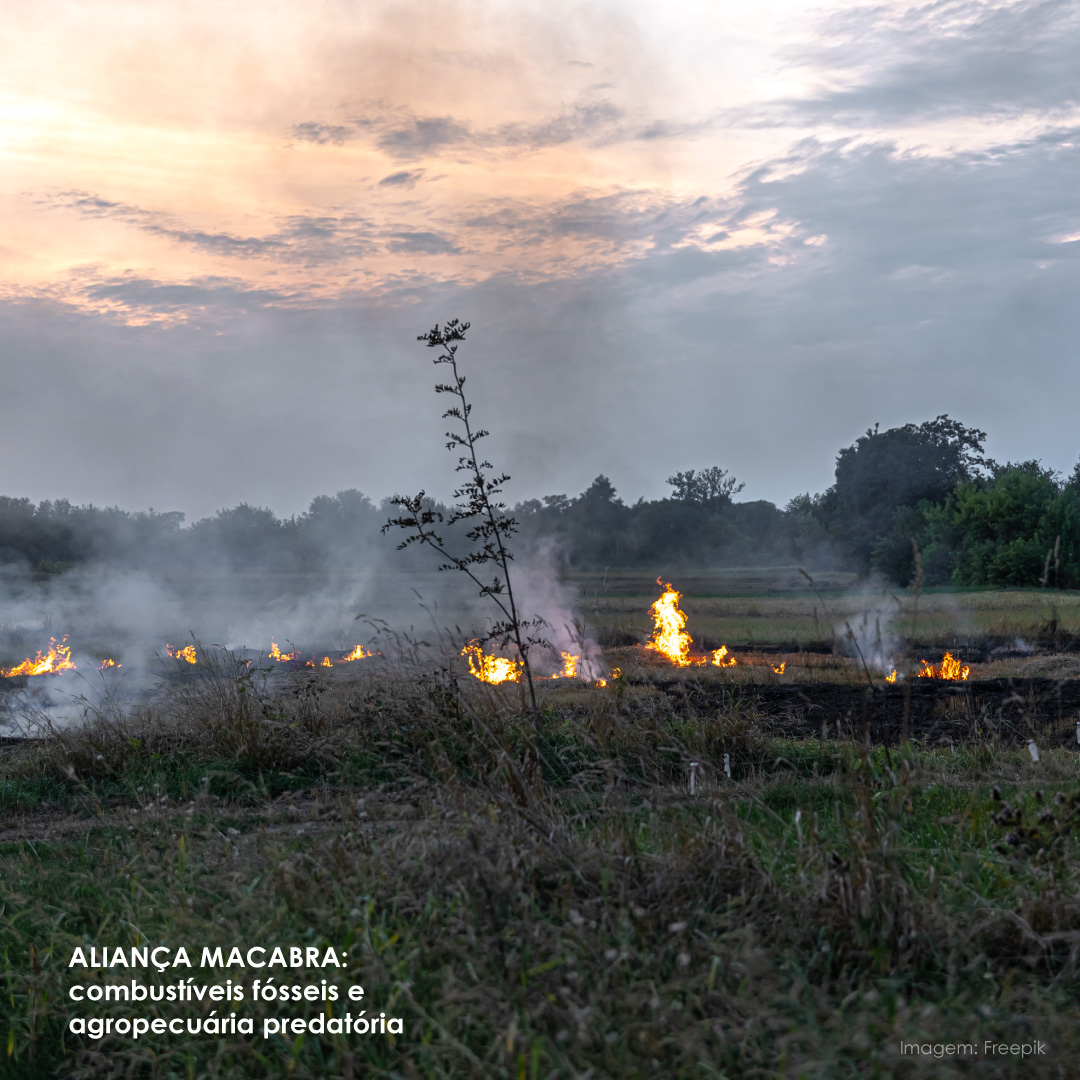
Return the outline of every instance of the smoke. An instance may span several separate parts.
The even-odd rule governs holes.
[[[575,602],[574,588],[560,579],[557,567],[561,553],[556,541],[543,537],[527,549],[520,561],[516,560],[512,570],[515,588],[521,595],[521,608],[525,618],[538,620],[541,624],[536,633],[547,644],[537,649],[538,667],[543,673],[543,661],[556,668],[561,666],[563,653],[579,657],[577,674],[588,680],[594,680],[606,674],[599,645],[586,628]]]
[[[841,655],[859,659],[873,672],[890,672],[895,666],[895,659],[900,649],[900,639],[895,625],[901,612],[894,599],[886,600],[879,597],[875,603],[864,610],[837,623],[834,628],[834,637]]]
[[[8,669],[66,639],[76,671],[0,680],[0,731],[26,733],[47,724],[63,728],[100,712],[151,701],[184,668],[165,651],[194,644],[201,650],[218,646],[267,663],[272,643],[306,661],[339,660],[360,645],[392,661],[409,654],[443,662],[472,637],[482,636],[502,615],[463,573],[438,571],[435,553],[416,549],[395,550],[395,537],[381,537],[372,523],[387,518],[369,503],[361,530],[333,526],[311,531],[274,556],[254,533],[249,540],[210,528],[180,530],[137,551],[139,568],[120,565],[134,556],[131,548],[99,551],[103,561],[78,565],[58,575],[35,571],[27,562],[0,564],[0,666]],[[544,543],[518,550],[511,569],[520,618],[537,621],[532,657],[537,674],[549,675],[563,668],[562,652],[578,657],[577,674],[592,679],[602,674],[599,646],[582,628],[572,589],[559,581],[557,548]]]

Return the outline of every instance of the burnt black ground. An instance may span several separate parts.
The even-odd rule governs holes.
[[[700,712],[727,708],[736,704],[754,707],[772,733],[798,738],[819,737],[864,740],[881,745],[892,745],[907,737],[928,744],[960,744],[993,740],[1015,744],[1034,739],[1041,746],[1077,746],[1077,723],[1080,718],[1080,680],[1019,678],[956,682],[918,678],[902,684],[846,685],[825,683],[765,685],[712,683],[689,680],[662,680],[655,684],[660,690]]]

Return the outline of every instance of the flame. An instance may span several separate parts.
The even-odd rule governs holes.
[[[117,664],[113,659],[109,658],[102,661],[99,667],[99,670],[103,670],[107,668],[118,667],[122,666],[122,664]]]
[[[567,678],[575,678],[577,675],[577,668],[580,661],[580,655],[574,654],[567,652],[561,652],[563,663],[563,669],[551,676],[552,679]]]
[[[693,640],[684,630],[687,619],[677,605],[682,595],[674,589],[671,584],[665,584],[658,577],[657,582],[664,590],[663,594],[649,609],[654,621],[654,630],[652,638],[646,643],[646,647],[659,652],[675,665],[681,667],[695,663],[688,654]]]
[[[731,667],[737,664],[736,658],[729,656],[726,644],[707,656],[694,657],[689,654],[693,639],[684,629],[688,617],[677,607],[682,594],[676,591],[671,584],[665,584],[659,577],[656,582],[666,591],[649,609],[654,621],[654,633],[645,647],[659,652],[678,667],[706,665],[711,662],[714,666]]]
[[[622,677],[622,673],[621,669],[616,667],[612,671],[610,677],[612,681],[618,680]],[[601,688],[608,686],[608,680],[604,678],[599,678],[596,682],[596,686]]]
[[[728,650],[726,645],[722,645],[719,649],[713,651],[710,658],[712,665],[722,667],[731,667],[736,666],[738,660],[733,656],[729,656]]]
[[[296,660],[298,654],[294,651],[286,654],[282,654],[277,644],[272,639],[270,652],[268,658],[281,662]]]
[[[183,660],[191,664],[197,663],[195,646],[191,645],[174,650],[169,644],[166,644],[166,651],[169,656],[179,660]]]
[[[898,672],[894,667],[890,674],[885,677],[885,681],[891,684],[896,684],[898,677]]]
[[[772,669],[775,673],[779,675],[783,674],[786,666],[786,661],[781,663],[779,666],[771,665]]]
[[[324,656],[324,658],[320,665],[320,666],[329,668],[333,666],[333,665],[328,656]]]
[[[357,645],[350,653],[342,657],[340,663],[350,662],[377,655],[370,650],[365,650],[362,645]],[[328,663],[324,662],[322,666],[332,666]]]
[[[0,676],[7,678],[24,675],[31,676],[47,674],[56,674],[66,670],[75,670],[76,666],[70,657],[70,648],[65,644],[69,637],[65,635],[58,646],[55,638],[50,638],[50,649],[45,655],[39,650],[33,660],[28,658],[18,665],[9,669],[0,669]]]
[[[523,668],[522,661],[484,654],[479,644],[474,640],[463,648],[461,655],[467,657],[470,673],[479,680],[492,684],[500,684],[506,682],[517,682],[520,678]]]
[[[970,668],[954,658],[950,652],[946,652],[940,665],[936,667],[925,660],[921,660],[923,667],[916,675],[922,678],[936,678],[946,680],[967,680]]]

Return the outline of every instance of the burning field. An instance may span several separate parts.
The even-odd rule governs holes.
[[[524,658],[500,642],[465,632],[440,647],[388,632],[363,641],[301,633],[282,619],[249,647],[220,648],[170,630],[138,648],[73,625],[7,642],[0,677],[0,703],[28,702],[48,716],[97,686],[111,695],[79,705],[76,722],[53,725],[49,737],[0,745],[0,911],[0,946],[12,960],[1,1007],[13,1076],[76,1075],[105,1080],[131,1043],[72,1037],[69,956],[88,940],[123,948],[187,938],[228,951],[241,925],[248,939],[328,943],[349,952],[343,978],[404,1027],[397,1040],[267,1039],[260,1064],[243,1037],[148,1039],[139,1049],[176,1075],[410,1076],[697,1075],[706,1063],[715,1075],[871,1075],[880,1063],[856,1031],[889,1041],[1010,1038],[1017,1024],[1080,1054],[1067,952],[1080,928],[1080,794],[1075,785],[1080,657],[1057,642],[1018,642],[1019,634],[910,638],[847,611],[804,610],[805,634],[750,635],[709,615],[717,601],[685,594],[666,579],[626,600],[618,637],[595,622],[529,648],[539,716],[529,708]],[[280,1014],[278,1004],[252,1000],[236,1011],[258,1025]],[[164,1002],[165,1020],[209,1013]],[[318,1003],[296,1009],[307,1021],[325,1014]],[[942,977],[941,949],[951,957],[950,985]],[[131,982],[106,970],[100,982]]]
[[[574,685],[612,691],[620,685],[648,688],[699,710],[751,705],[765,729],[790,737],[869,742],[876,745],[896,745],[909,738],[949,746],[990,740],[1024,744],[1035,737],[1045,745],[1076,745],[1080,713],[1080,660],[1076,665],[1077,681],[1041,677],[1028,652],[968,646],[978,658],[967,662],[945,648],[939,661],[929,661],[910,648],[907,656],[878,654],[871,662],[856,649],[844,653],[842,636],[829,647],[803,648],[694,641],[691,616],[681,607],[682,594],[670,584],[658,579],[660,594],[646,611],[650,628],[639,643],[600,650],[592,678],[578,672],[579,656],[563,652],[561,668],[534,676],[544,693]],[[520,686],[525,676],[521,659],[489,652],[474,640],[461,650],[471,678],[490,687]]]
[[[805,646],[718,641],[696,631],[697,617],[683,607],[683,594],[670,583],[657,578],[655,599],[642,605],[637,642],[600,647],[588,631],[578,630],[578,645],[559,649],[541,640],[530,649],[529,665],[507,645],[474,637],[459,647],[456,656],[423,658],[414,650],[407,666],[448,664],[467,684],[519,698],[529,677],[543,700],[589,691],[618,695],[620,687],[639,686],[700,706],[726,708],[734,700],[752,704],[761,720],[775,731],[811,737],[861,738],[890,745],[905,737],[960,742],[992,736],[1017,740],[1038,730],[1059,741],[1070,738],[1073,683],[1039,681],[1037,670],[1021,675],[1020,666],[985,649],[941,650],[940,660],[926,660],[924,648],[882,652],[880,624],[876,628],[877,643],[861,648],[848,618],[829,645],[810,643]],[[92,656],[74,652],[70,635],[65,635],[21,661],[0,669],[0,705],[13,715],[23,692],[45,716],[61,690],[70,698],[96,677],[115,694],[127,686],[132,700],[150,698],[145,671],[167,684],[206,675],[208,657],[222,655],[218,647],[164,642],[155,655]],[[275,634],[263,649],[237,648],[225,652],[242,669],[275,678],[305,673],[323,678],[380,678],[401,667],[400,641],[327,648],[301,648]],[[138,691],[130,692],[138,672],[145,674]]]

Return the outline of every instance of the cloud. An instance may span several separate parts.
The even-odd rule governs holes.
[[[647,141],[696,134],[711,128],[717,120],[711,116],[703,120],[650,119],[613,102],[596,96],[596,91],[610,88],[610,84],[598,84],[570,107],[545,118],[484,126],[452,116],[423,116],[403,108],[389,109],[373,102],[362,119],[341,125],[307,122],[294,128],[294,135],[302,140],[341,145],[348,141],[370,141],[372,145],[397,161],[412,161],[460,152],[519,153],[576,143],[592,147],[637,140]],[[403,169],[390,176],[410,177],[415,174]]]
[[[1080,105],[1080,8],[1069,0],[1022,0],[1018,3],[999,4],[962,0],[939,0],[933,4],[900,9],[884,6],[853,8],[824,18],[817,41],[790,53],[788,59],[830,86],[799,98],[785,98],[750,106],[729,115],[731,121],[752,126],[829,123],[853,126],[885,126],[959,117],[1002,118],[1028,113],[1063,114]]]
[[[159,213],[86,192],[50,196],[46,205],[96,218],[111,217],[154,237],[231,261],[230,273],[245,273],[239,263],[256,259],[271,267],[345,267],[387,255],[476,255],[476,262],[460,269],[472,279],[512,271],[538,276],[567,276],[600,259],[619,260],[651,246],[718,242],[722,232],[731,228],[730,207],[713,196],[676,197],[665,191],[617,189],[599,192],[585,191],[552,201],[499,198],[486,198],[459,208],[442,206],[435,200],[423,204],[413,221],[389,218],[389,209],[366,203],[371,213],[357,213],[344,208],[332,213],[295,214],[268,222],[268,232],[256,237],[192,227]],[[424,170],[403,170],[378,182],[392,189],[412,187]],[[380,268],[377,279],[369,277],[373,289],[385,275],[388,289],[399,283],[386,268]]]
[[[458,147],[470,144],[472,140],[469,126],[448,117],[415,117],[404,123],[384,128],[376,140],[376,145],[390,156],[403,160],[412,160],[434,156],[449,147]]]
[[[702,462],[720,464],[747,482],[746,496],[784,502],[796,492],[828,486],[836,451],[878,420],[886,427],[946,413],[991,433],[987,452],[1001,460],[1039,458],[1068,470],[1077,456],[1071,409],[1080,389],[1080,369],[1068,362],[1080,333],[1079,201],[1073,180],[1080,166],[1080,131],[1018,140],[984,151],[935,157],[906,153],[889,141],[809,139],[743,173],[729,197],[677,197],[667,191],[588,193],[547,205],[495,202],[462,243],[449,229],[384,229],[377,243],[422,252],[470,251],[481,238],[504,236],[513,249],[574,242],[613,254],[540,279],[492,272],[479,282],[383,275],[372,287],[344,286],[330,296],[260,288],[225,278],[171,283],[145,276],[79,280],[93,302],[174,317],[159,328],[125,325],[60,305],[0,303],[0,325],[13,371],[37,371],[46,355],[55,373],[47,396],[14,385],[0,411],[8,436],[34,453],[38,429],[67,463],[59,487],[30,495],[174,506],[196,516],[245,499],[291,513],[319,492],[359,486],[373,495],[449,484],[428,358],[415,348],[416,333],[455,314],[474,322],[463,357],[484,426],[492,429],[490,455],[513,475],[512,499],[582,490],[602,471],[629,497],[662,495],[666,476]],[[321,242],[340,243],[352,226],[334,215],[310,215],[292,226]],[[185,469],[175,469],[175,446],[185,446]],[[116,430],[115,446],[92,432]]]
[[[105,301],[133,311],[158,313],[201,312],[211,309],[241,314],[285,301],[285,294],[272,290],[245,287],[242,283],[218,278],[206,278],[184,283],[164,282],[146,278],[126,277],[108,279],[84,286],[82,294],[93,301]]]
[[[85,217],[114,219],[155,237],[217,257],[237,259],[267,258],[286,263],[318,264],[373,255],[384,248],[379,239],[379,229],[370,217],[354,213],[290,215],[274,222],[274,230],[263,236],[239,236],[232,233],[194,228],[176,222],[173,215],[161,213],[87,192],[68,191],[46,196],[37,200],[50,208],[73,210]]]
[[[62,190],[42,193],[27,193],[37,204],[52,209],[69,209],[89,218],[113,218],[142,226],[157,223],[161,217],[130,203],[105,198],[100,194],[79,190]]]
[[[106,499],[155,499],[155,483],[169,483],[169,503],[198,514],[244,498],[288,511],[322,490],[361,485],[376,494],[428,486],[441,458],[426,355],[415,354],[415,333],[458,313],[475,324],[465,355],[493,446],[516,479],[512,498],[582,489],[603,470],[629,498],[664,493],[664,478],[679,469],[714,462],[746,479],[748,497],[785,498],[828,485],[836,451],[878,419],[887,426],[947,413],[990,432],[993,457],[1017,460],[1039,456],[1066,470],[1077,457],[1070,405],[1080,391],[1080,369],[1069,363],[1080,328],[1075,296],[1080,289],[1080,131],[1065,114],[1077,100],[1077,12],[1061,3],[976,4],[947,1],[921,7],[857,9],[823,23],[815,43],[794,56],[818,88],[740,116],[744,123],[847,124],[851,137],[762,142],[759,160],[735,175],[691,173],[660,182],[595,167],[617,155],[580,156],[589,187],[556,195],[527,182],[493,190],[485,184],[423,184],[425,157],[480,158],[485,178],[501,159],[549,147],[595,148],[623,140],[651,144],[706,135],[711,119],[658,118],[601,85],[536,110],[484,114],[463,101],[403,96],[352,119],[305,120],[295,140],[381,149],[394,161],[356,184],[344,155],[334,165],[351,185],[299,207],[291,185],[285,213],[203,220],[148,209],[115,197],[133,186],[59,192],[44,203],[95,223],[110,220],[207,257],[220,273],[89,270],[68,286],[73,304],[23,307],[1,303],[15,368],[58,357],[48,397],[23,389],[0,412],[17,440],[48,429],[72,464],[70,497],[102,499],[99,474],[120,488]],[[130,425],[130,375],[159,423],[145,422],[146,463],[121,446],[78,457],[93,432],[76,418],[89,378],[80,366],[84,344],[96,371],[115,387],[123,408],[95,385],[91,397],[105,424]],[[1036,112],[1035,134],[1022,139],[981,124],[978,150],[910,153],[891,126],[967,117],[990,118]],[[199,434],[190,478],[170,473],[165,435],[178,446],[212,384],[216,410]],[[249,410],[240,432],[231,429],[225,393]],[[416,446],[400,436],[416,409]],[[266,463],[287,460],[280,476]],[[211,489],[198,486],[217,467]]]
[[[332,125],[309,121],[296,124],[291,133],[298,141],[325,144],[341,145],[353,134],[354,129],[339,125]]]
[[[153,211],[128,203],[104,198],[100,195],[82,191],[63,191],[37,200],[52,208],[73,210],[83,216],[95,218],[110,218],[127,223],[146,233],[217,256],[250,257],[261,256],[284,247],[282,239],[275,237],[245,237],[226,232],[197,229],[176,225],[171,216]]]
[[[660,190],[614,191],[600,193],[582,192],[544,204],[508,199],[493,200],[479,212],[465,219],[464,226],[507,247],[525,251],[549,245],[558,253],[550,271],[561,274],[572,273],[576,258],[585,251],[607,251],[614,259],[634,257],[647,250],[665,248],[684,242],[699,243],[704,232],[714,234],[729,225],[733,207],[726,199],[706,196],[679,197]]]
[[[244,237],[222,232],[213,232],[195,229],[177,229],[148,223],[141,226],[145,232],[215,255],[246,258],[261,256],[283,248],[283,241],[275,237]]]
[[[460,250],[453,242],[438,233],[430,232],[400,232],[392,235],[388,247],[391,252],[400,253],[438,255],[436,254],[459,254]]]
[[[378,182],[380,187],[393,187],[405,189],[412,189],[424,174],[424,170],[403,170],[387,175]]]
[[[519,123],[507,124],[480,138],[481,143],[500,147],[536,149],[579,141],[589,142],[619,138],[619,123],[625,115],[624,109],[606,101],[596,101],[587,103],[578,103],[569,111],[541,122],[528,124]]]

